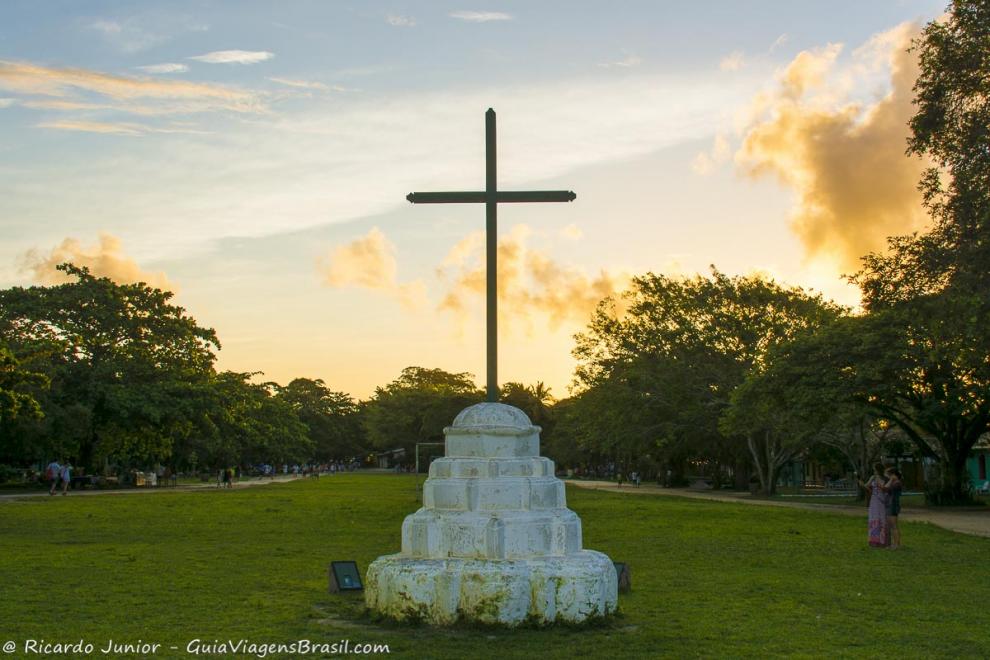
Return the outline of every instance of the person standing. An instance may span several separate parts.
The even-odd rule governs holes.
[[[874,473],[866,483],[858,480],[859,485],[868,491],[870,498],[868,512],[868,532],[869,544],[873,547],[887,547],[890,543],[890,539],[887,518],[887,494],[884,489],[885,484],[884,475],[885,466],[881,463],[875,463],[874,468]]]
[[[46,478],[48,479],[50,487],[49,492],[50,495],[54,495],[57,486],[60,478],[62,467],[58,461],[54,460],[46,467]]]
[[[903,488],[903,484],[900,471],[895,467],[891,467],[884,472],[888,479],[884,487],[887,497],[887,518],[890,536],[890,549],[896,549],[900,547],[901,543],[901,537],[898,522],[898,518],[901,508],[900,499]]]
[[[60,475],[62,483],[62,494],[63,496],[67,495],[67,491],[71,480],[71,467],[67,461],[61,468],[61,472]]]

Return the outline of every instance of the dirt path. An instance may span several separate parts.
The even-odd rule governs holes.
[[[202,490],[217,490],[216,481],[209,481],[204,483],[192,484],[185,484],[174,486],[102,489],[91,488],[70,490],[67,497],[81,497],[142,494],[197,491]],[[232,488],[239,489],[266,485],[274,483],[283,483],[307,477],[291,475],[281,475],[273,479],[249,477],[242,481],[236,481],[232,484]],[[49,497],[48,489],[40,489],[36,491],[25,491],[0,494],[0,501],[6,501],[40,497]],[[59,490],[53,497],[61,497]],[[332,478],[329,474],[324,478]]]
[[[668,496],[762,506],[807,509],[866,517],[866,509],[862,506],[807,503],[753,498],[747,493],[724,491],[701,491],[643,485],[639,487],[626,485],[620,488],[614,482],[596,481],[568,480],[566,483],[582,488],[607,491],[635,495],[647,495]],[[926,522],[960,533],[990,538],[990,507],[975,507],[971,509],[956,509],[944,510],[907,508],[902,510],[898,520],[912,522]]]

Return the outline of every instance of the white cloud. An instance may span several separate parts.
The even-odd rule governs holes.
[[[642,63],[642,59],[634,54],[627,54],[622,60],[611,62],[600,63],[599,66],[605,68],[617,67],[622,68],[628,68],[635,67]]]
[[[179,73],[186,72],[190,69],[187,65],[178,63],[163,63],[161,64],[149,65],[134,67],[147,73],[156,73],[160,74],[165,73]]]
[[[390,25],[398,27],[414,27],[416,24],[416,18],[392,14],[387,14],[385,17],[385,21]]]
[[[10,107],[16,103],[16,100],[12,98],[0,98],[0,109],[6,108]]]
[[[483,110],[491,105],[499,112],[500,184],[507,188],[524,188],[583,167],[646,155],[679,143],[705,139],[720,122],[726,107],[742,106],[765,82],[751,73],[727,78],[719,74],[681,76],[631,73],[627,76],[561,80],[550,84],[508,86],[447,92],[319,96],[304,109],[250,116],[249,123],[226,122],[222,139],[145,140],[140,152],[96,154],[71,171],[45,172],[50,185],[66,192],[57,196],[20,196],[17,204],[30,204],[35,216],[62,217],[66,208],[100,208],[101,227],[125,236],[139,258],[167,258],[206,249],[227,236],[259,237],[349,221],[406,207],[405,195],[412,190],[472,190],[484,183],[483,150],[478,152]],[[17,179],[0,182],[6,189],[39,180],[42,173],[26,165]],[[0,195],[0,217],[9,214],[10,203]],[[140,233],[130,229],[136,217],[142,218]],[[115,199],[112,210],[100,201]],[[181,82],[156,80],[156,84]]]
[[[743,52],[739,51],[735,51],[721,59],[719,66],[720,70],[725,71],[736,71],[742,68],[745,63],[745,57]]]
[[[450,13],[449,16],[467,22],[475,22],[479,23],[484,22],[513,20],[513,16],[509,14],[501,12],[483,11],[473,11],[461,10]]]
[[[560,230],[561,237],[571,240],[580,240],[583,236],[583,231],[573,223],[566,226]]]
[[[768,52],[773,53],[777,49],[782,46],[789,41],[789,35],[785,33],[780,34],[771,45]]]
[[[295,88],[326,91],[330,89],[326,84],[319,82],[296,79],[291,79],[276,77],[269,77],[268,80],[283,85]],[[340,88],[336,88],[336,91],[340,91]]]
[[[87,25],[88,29],[92,30],[100,34],[109,44],[125,53],[135,53],[147,50],[163,43],[169,39],[169,37],[156,31],[150,30],[144,27],[135,19],[131,19],[120,21],[116,20],[98,19]]]
[[[214,51],[201,55],[189,57],[189,59],[212,64],[253,64],[265,61],[271,59],[275,56],[273,52],[265,51],[224,50],[222,51]]]
[[[161,11],[145,7],[140,13],[127,17],[100,18],[87,22],[83,21],[78,24],[84,30],[98,34],[106,43],[120,52],[131,54],[145,51],[163,44],[184,33],[208,31],[209,26],[174,11]],[[137,7],[145,3],[131,3]]]
[[[90,24],[90,28],[109,35],[122,33],[123,29],[122,25],[115,21],[101,20],[97,20]]]
[[[703,176],[710,174],[720,165],[728,161],[731,156],[731,147],[724,135],[718,134],[714,139],[712,147],[709,151],[698,153],[692,162],[692,170],[696,173]]]

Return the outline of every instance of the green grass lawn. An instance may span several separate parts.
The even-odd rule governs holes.
[[[731,657],[781,655],[804,657],[986,657],[990,652],[987,588],[990,583],[990,540],[959,535],[924,524],[904,524],[905,549],[895,552],[868,549],[864,520],[823,512],[748,506],[665,497],[638,497],[568,488],[569,505],[583,518],[585,545],[631,565],[634,591],[620,596],[620,614],[606,624],[592,627],[506,630],[461,627],[452,629],[376,624],[364,613],[360,597],[327,594],[326,566],[332,559],[356,559],[363,571],[375,556],[398,551],[401,520],[419,506],[410,476],[344,475],[233,491],[208,490],[137,495],[38,498],[0,503],[0,641],[34,639],[93,642],[151,640],[165,644],[158,657],[189,657],[167,650],[173,644],[183,649],[191,639],[284,642],[300,639],[388,643],[393,656],[415,658]]]

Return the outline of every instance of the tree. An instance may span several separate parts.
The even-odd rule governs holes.
[[[745,468],[744,458],[747,451],[753,461],[764,461],[764,454],[748,450],[744,434],[728,436],[718,428],[718,419],[728,407],[733,392],[753,369],[761,369],[768,351],[806,328],[816,327],[838,316],[840,308],[798,288],[785,288],[759,277],[729,277],[713,269],[711,276],[677,279],[651,273],[634,279],[632,288],[621,300],[626,310],[620,314],[615,303],[608,301],[599,306],[587,331],[578,336],[574,354],[578,359],[576,382],[589,393],[574,404],[588,407],[587,421],[595,426],[598,444],[611,443],[613,456],[633,458],[649,453],[662,455],[676,473],[687,460],[715,462],[710,468],[717,473],[724,467]],[[739,477],[746,469],[734,469]]]
[[[123,285],[92,276],[87,269],[64,264],[57,267],[77,280],[53,287],[14,288],[0,291],[0,338],[30,371],[43,374],[51,381],[51,389],[40,401],[46,419],[7,432],[21,434],[37,444],[35,454],[45,451],[69,451],[77,463],[93,467],[112,455],[121,460],[160,460],[170,455],[173,433],[182,419],[174,413],[197,384],[208,379],[219,343],[213,330],[199,327],[183,308],[169,304],[172,294],[140,283]]]
[[[722,416],[720,424],[724,431],[745,434],[752,452],[765,458],[755,463],[764,492],[772,494],[778,470],[790,461],[822,445],[837,449],[858,474],[869,474],[889,433],[889,426],[881,423],[877,411],[871,409],[866,398],[854,396],[848,375],[857,352],[849,337],[831,331],[836,326],[849,320],[841,317],[831,324],[810,329],[779,345],[769,352],[762,368],[751,370],[743,384],[733,392],[731,405]]]
[[[864,407],[877,417],[895,426],[926,457],[937,460],[937,473],[928,476],[927,497],[932,503],[956,503],[968,501],[965,479],[965,461],[974,444],[986,430],[990,415],[990,365],[985,354],[982,359],[970,353],[977,342],[959,331],[965,327],[975,330],[948,305],[953,298],[935,296],[858,317],[843,318],[788,345],[784,362],[792,366],[784,385],[792,392],[814,392],[824,407],[839,411]]]
[[[23,370],[19,367],[19,363],[6,347],[0,346],[0,424],[11,421],[19,417],[41,418],[43,414],[39,405],[30,392],[22,391],[27,387],[48,386],[48,380],[44,375]]]
[[[554,400],[550,392],[543,382],[528,386],[517,382],[509,382],[502,385],[500,389],[500,401],[505,404],[515,406],[527,414],[533,424],[542,427],[544,437],[552,433],[554,421],[552,411]]]
[[[290,405],[309,430],[309,435],[314,444],[316,458],[321,461],[339,460],[363,454],[365,441],[363,428],[360,423],[358,406],[350,396],[342,392],[331,391],[321,379],[296,378],[278,391],[278,397]]]
[[[920,185],[927,206],[936,222],[933,233],[943,250],[929,250],[927,263],[948,275],[951,283],[964,286],[987,285],[986,265],[990,247],[990,95],[990,3],[985,0],[954,0],[945,19],[930,22],[914,45],[919,57],[920,73],[915,85],[917,111],[910,123],[912,134],[909,144],[910,152],[929,157],[934,163],[926,170]]]
[[[589,444],[582,435],[587,428],[587,424],[577,416],[581,409],[575,404],[581,395],[556,401],[552,409],[552,413],[554,420],[554,429],[552,433],[546,434],[541,434],[541,454],[553,460],[560,467],[577,467],[587,462],[589,458],[593,458],[585,448]]]
[[[893,427],[866,406],[858,402],[848,403],[835,416],[832,423],[821,430],[816,439],[821,444],[839,451],[845,460],[858,475],[869,475],[874,464],[879,461],[883,452],[893,446],[899,447],[897,453],[901,453],[901,448]],[[857,499],[862,500],[866,499],[866,490],[857,486]]]
[[[25,445],[24,437],[13,432],[17,422],[34,422],[43,418],[44,414],[36,397],[41,395],[49,386],[49,379],[42,374],[27,371],[21,368],[18,361],[6,347],[0,345],[0,464],[8,463],[16,464],[22,461],[26,455],[31,455],[31,447]],[[43,456],[31,456],[39,461]]]
[[[719,428],[728,436],[735,434],[744,437],[751,455],[763,493],[769,496],[775,495],[780,469],[810,447],[818,429],[786,404],[786,391],[781,390],[767,372],[757,372],[749,377],[732,392],[729,405],[721,416]]]
[[[949,295],[937,295],[917,299],[871,314],[862,321],[873,340],[861,335],[857,359],[858,397],[899,428],[916,446],[923,456],[937,460],[937,473],[929,475],[925,493],[930,503],[953,504],[969,501],[965,463],[974,445],[987,430],[990,419],[990,352],[982,325],[970,322],[971,302]]]
[[[930,501],[950,503],[967,501],[964,464],[973,444],[988,428],[990,402],[990,272],[985,265],[990,262],[990,57],[990,4],[985,0],[958,0],[949,6],[947,17],[929,23],[913,46],[919,56],[920,74],[915,86],[917,111],[912,120],[908,152],[929,158],[931,162],[919,185],[933,224],[928,233],[889,238],[887,254],[869,254],[854,279],[863,291],[864,304],[885,342],[878,353],[863,356],[877,371],[885,373],[891,380],[878,380],[871,401],[875,408],[913,440],[924,455],[939,459],[939,469],[928,490]],[[882,368],[875,362],[881,357],[888,361]]]
[[[383,387],[378,387],[370,400],[365,404],[363,421],[369,442],[376,448],[384,450],[403,448],[411,457],[417,442],[443,442],[443,428],[450,425],[458,413],[465,408],[484,399],[484,394],[475,386],[472,375],[467,373],[450,373],[442,370],[417,367],[406,367],[395,381]]]
[[[177,413],[182,418],[181,433],[176,433],[175,454],[179,464],[195,469],[196,465],[214,469],[239,464],[253,465],[260,464],[305,463],[313,457],[315,445],[309,434],[309,429],[300,419],[293,405],[279,396],[280,388],[271,382],[255,383],[251,381],[259,373],[241,373],[228,371],[213,375],[195,388]]]

